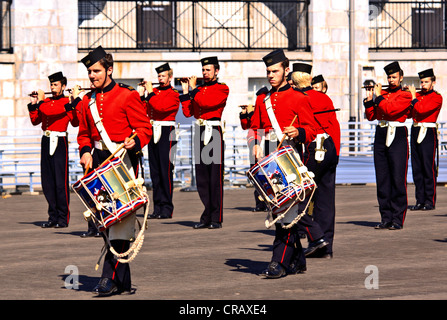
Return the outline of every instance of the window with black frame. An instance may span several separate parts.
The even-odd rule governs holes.
[[[13,52],[11,41],[11,4],[12,0],[0,0],[1,5],[0,28],[0,52],[11,53]]]

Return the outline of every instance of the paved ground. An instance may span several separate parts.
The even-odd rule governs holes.
[[[379,216],[374,186],[360,185],[356,186],[337,186],[337,207],[334,258],[330,260],[313,258],[307,260],[308,270],[305,274],[288,276],[277,280],[264,279],[260,274],[270,260],[273,231],[264,228],[264,213],[251,213],[253,189],[229,189],[225,191],[224,228],[217,230],[193,230],[192,226],[198,219],[202,209],[197,193],[175,191],[175,217],[170,220],[151,220],[143,248],[131,265],[134,294],[111,297],[107,300],[334,300],[416,299],[429,300],[447,299],[447,187],[438,186],[438,201],[436,210],[425,212],[408,212],[404,229],[398,231],[376,230],[372,227],[379,221]],[[100,278],[100,271],[93,270],[102,248],[102,238],[81,239],[78,235],[87,228],[81,214],[84,208],[76,195],[72,194],[71,208],[72,214],[70,227],[63,229],[43,229],[39,226],[46,218],[46,203],[43,196],[17,195],[0,200],[0,300],[92,300],[91,290]],[[79,273],[79,289],[66,289],[65,282],[74,265]],[[413,204],[413,186],[409,185],[409,203]],[[367,289],[374,284],[378,285],[378,289]],[[303,239],[303,246],[307,247],[307,241]]]

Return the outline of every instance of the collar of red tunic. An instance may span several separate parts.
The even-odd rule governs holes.
[[[421,90],[419,93],[421,95],[428,95],[434,92],[433,88],[432,90],[428,90],[430,91],[425,92]]]
[[[111,83],[105,87],[101,90],[96,89],[96,92],[100,93],[104,93],[108,92],[112,90],[116,84],[116,82],[112,79]]]
[[[50,97],[51,100],[58,100],[62,98],[65,98],[65,96],[66,95],[63,94],[59,95],[55,97]]]
[[[215,81],[206,82],[202,85],[204,86],[210,86],[216,84],[217,84],[217,80],[213,80]]]
[[[169,85],[167,86],[163,86],[165,87],[160,86],[156,88],[159,90],[167,90],[171,88],[173,86]]]
[[[402,87],[400,86],[397,87],[393,89],[389,88],[387,88],[387,91],[392,92],[393,92],[393,93],[398,91],[402,89]]]
[[[312,90],[312,87],[309,86],[304,88],[298,89],[296,89],[302,92],[306,92],[307,91]]]
[[[291,88],[290,84],[287,83],[287,84],[275,91],[273,88],[270,90],[272,93],[285,91]]]

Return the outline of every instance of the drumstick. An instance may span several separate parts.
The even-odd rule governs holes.
[[[111,159],[124,147],[124,143],[122,143],[106,160],[102,163],[100,167],[104,165],[105,163]],[[136,132],[129,138],[131,139],[135,138],[137,134]]]
[[[283,135],[283,137],[280,142],[280,143],[277,148],[278,151],[281,146],[286,137],[286,135]],[[297,116],[296,114],[294,118],[289,126],[292,126],[295,121],[297,117]]]

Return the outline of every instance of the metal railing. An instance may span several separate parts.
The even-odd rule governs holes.
[[[11,41],[11,6],[12,0],[0,0],[1,11],[0,14],[0,52],[4,52],[11,53],[13,52]]]
[[[291,50],[309,50],[308,21],[308,12],[309,0],[255,1],[251,0],[239,1],[232,0],[228,1],[185,1],[181,0],[169,1],[106,1],[78,0],[79,17],[78,24],[78,50],[86,50],[99,46],[113,50],[141,50],[152,49],[175,50],[183,49],[193,51],[210,49],[255,50],[262,49],[285,48]]]
[[[447,8],[445,0],[439,1],[423,0],[415,1],[369,0],[369,10],[369,46],[370,50],[391,49],[397,50],[410,49],[437,49],[446,48],[446,22]]]
[[[31,191],[40,186],[40,151],[41,129],[0,129],[0,193],[8,188],[17,190],[21,187]],[[337,172],[337,182],[342,183],[368,183],[374,181],[373,150],[374,135],[377,122],[341,123],[341,145],[340,160]],[[250,166],[249,152],[246,141],[247,131],[242,130],[240,126],[226,126],[225,139],[225,186],[247,186],[246,172]],[[195,187],[195,169],[192,151],[194,147],[191,138],[193,125],[181,125],[179,129],[179,137],[176,152],[174,174],[174,181],[176,186],[182,188]],[[69,135],[70,185],[83,177],[83,170],[79,163],[79,154],[76,140],[77,128],[70,128]],[[439,151],[442,168],[438,181],[447,182],[447,123],[442,121],[439,125]],[[147,146],[143,149],[145,180],[147,184],[151,185]],[[356,129],[347,129],[354,124]],[[407,126],[411,127],[412,123],[408,121]]]

